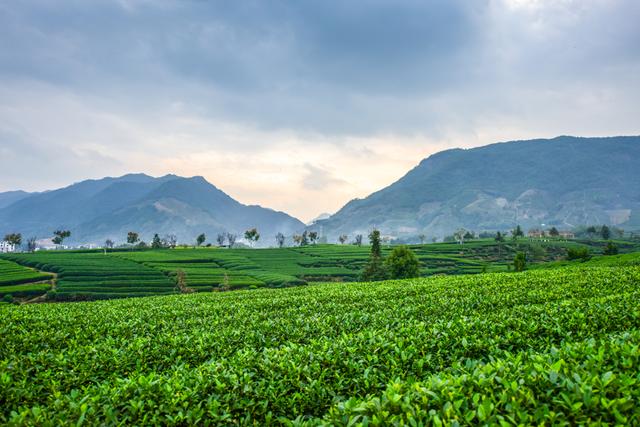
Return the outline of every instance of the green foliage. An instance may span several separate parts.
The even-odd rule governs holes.
[[[203,232],[202,234],[198,235],[196,241],[197,246],[201,246],[206,240],[206,236]]]
[[[440,425],[585,425],[589,423],[639,425],[640,313],[637,308],[640,267],[586,268],[579,267],[509,274],[443,277],[376,283],[331,284],[278,290],[264,289],[250,292],[206,293],[71,304],[4,305],[0,310],[0,423],[7,425],[270,425]]]
[[[526,255],[524,252],[518,252],[515,257],[514,260],[514,271],[519,272],[521,272],[525,270],[527,266],[527,262]]]
[[[385,261],[385,266],[389,274],[391,279],[403,279],[419,277],[420,275],[420,262],[413,252],[407,246],[396,246]]]
[[[6,235],[5,235],[3,240],[7,242],[16,246],[20,246],[22,242],[22,235],[19,233],[11,233]]]
[[[162,241],[157,233],[153,236],[151,247],[154,249],[159,249],[163,247],[163,245]]]
[[[131,244],[132,245],[139,241],[139,234],[136,232],[131,231],[127,233],[127,243]]]
[[[365,281],[378,281],[387,280],[389,277],[389,273],[386,267],[385,263],[381,257],[371,256],[367,264],[361,274],[360,280]]]
[[[374,228],[369,235],[370,245],[371,247],[369,260],[364,268],[360,277],[362,281],[379,281],[389,279],[389,273],[382,257],[380,231]],[[344,244],[344,241],[340,242]]]
[[[54,237],[51,239],[54,244],[58,245],[62,244],[65,239],[71,236],[71,232],[68,230],[55,230],[53,233]]]
[[[524,234],[520,226],[518,224],[514,230],[512,230],[512,237],[515,241],[518,237],[523,237],[524,235]]]
[[[580,260],[585,261],[589,259],[590,259],[591,255],[589,249],[585,247],[579,247],[577,248],[568,248],[567,253],[567,260]]]
[[[611,237],[611,232],[608,226],[607,225],[603,225],[600,230],[600,232],[602,239],[607,240]]]
[[[248,241],[252,244],[258,241],[260,237],[260,235],[257,229],[258,228],[252,228],[247,230],[246,230],[244,234],[245,239]]]
[[[371,248],[371,256],[376,257],[380,257],[382,256],[381,251],[381,242],[380,231],[376,229],[375,229],[370,232],[369,237]]]
[[[607,242],[607,244],[603,252],[604,255],[609,255],[607,256],[613,255],[617,255],[618,253],[618,246],[611,242]]]

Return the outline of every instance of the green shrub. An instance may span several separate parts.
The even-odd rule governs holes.
[[[385,266],[392,279],[402,279],[419,277],[420,273],[420,262],[413,252],[405,245],[395,247],[389,256],[385,259]]]
[[[514,267],[514,271],[519,272],[521,272],[525,270],[527,266],[527,262],[526,255],[524,252],[518,252],[515,257],[513,263]]]
[[[589,249],[585,247],[581,247],[577,248],[568,248],[567,253],[567,260],[580,260],[585,261],[591,258],[591,255]]]

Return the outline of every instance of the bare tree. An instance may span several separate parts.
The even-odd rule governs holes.
[[[426,241],[426,237],[428,237],[424,234],[420,234],[418,237],[422,245]]]
[[[163,240],[167,241],[166,242],[165,246],[171,248],[175,248],[177,244],[177,236],[174,234],[169,234],[165,236]]]
[[[229,248],[233,248],[234,245],[237,237],[237,235],[232,233],[227,233],[227,235],[226,235],[229,246]]]
[[[340,244],[344,244],[347,241],[348,237],[346,234],[341,234],[343,235],[340,235],[338,239],[340,243]]]
[[[361,246],[362,244],[363,235],[361,234],[357,234],[355,237],[354,245]]]
[[[298,234],[294,234],[292,238],[292,239],[296,245],[300,246],[302,243],[302,235]]]
[[[463,243],[464,245],[465,234],[466,236],[467,232],[464,228],[461,228],[454,232],[454,237],[457,242],[462,245]]]
[[[278,232],[275,237],[276,242],[279,248],[282,248],[284,245],[285,240],[285,236],[280,232]]]
[[[217,242],[220,247],[224,246],[224,243],[226,239],[226,237],[224,233],[218,233],[216,239]]]
[[[187,284],[186,278],[186,274],[183,270],[179,269],[176,272],[176,286],[181,293],[194,293],[195,291],[194,289],[189,287]]]
[[[34,252],[36,249],[37,245],[36,241],[36,237],[31,237],[27,239],[27,250],[30,252]]]

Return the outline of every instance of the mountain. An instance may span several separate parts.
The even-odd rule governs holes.
[[[600,138],[582,138],[562,136],[552,139],[541,139],[500,143],[472,149],[455,149],[443,151],[426,158],[397,182],[363,199],[352,200],[330,218],[316,223],[330,239],[342,234],[366,233],[373,227],[379,228],[383,234],[398,236],[414,236],[423,233],[431,237],[443,237],[461,227],[477,231],[509,230],[518,224],[526,228],[557,226],[564,229],[583,224],[609,224],[631,229],[640,227],[640,136]]]
[[[26,197],[31,193],[20,190],[15,191],[0,192],[0,209],[1,209]]]
[[[232,232],[240,237],[246,228],[257,227],[267,244],[271,241],[270,237],[279,232],[289,235],[304,228],[304,223],[284,213],[261,207],[241,204],[201,177],[187,178],[171,175],[156,178],[143,174],[130,174],[115,178],[109,177],[97,180],[87,180],[56,190],[39,193],[28,194],[0,208],[0,233],[21,232],[24,236],[49,237],[54,229],[63,228],[71,230],[70,243],[101,243],[108,238],[121,243],[126,239],[127,231],[137,231],[143,240],[150,241],[154,233],[162,235],[175,234],[180,242],[192,242],[198,234],[205,233],[211,243],[217,233]]]

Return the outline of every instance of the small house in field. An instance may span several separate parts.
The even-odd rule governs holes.
[[[575,236],[573,232],[567,231],[559,231],[559,237],[566,239],[571,239],[575,238]]]
[[[3,253],[14,252],[15,250],[16,249],[14,244],[6,241],[0,241],[0,253]]]
[[[545,232],[542,230],[537,229],[533,229],[528,231],[528,237],[531,238],[540,238],[545,237]]]

